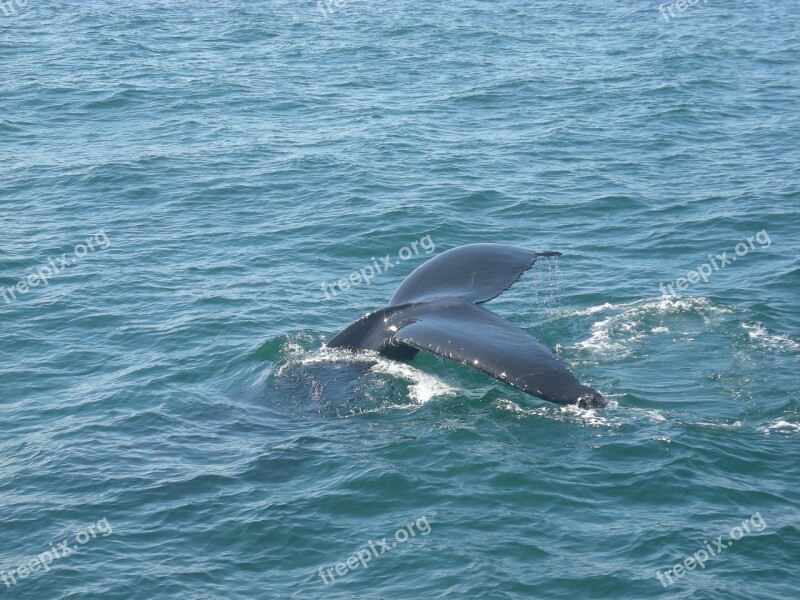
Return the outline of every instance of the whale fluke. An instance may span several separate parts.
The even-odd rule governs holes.
[[[445,252],[429,260],[412,272],[397,289],[390,302],[390,306],[413,302],[417,303],[445,299],[459,299],[480,304],[489,301],[508,289],[532,266],[538,256],[556,256],[559,252],[538,252],[515,246],[496,244],[473,244],[458,247]]]
[[[605,398],[591,387],[581,384],[558,358],[531,335],[479,305],[496,297],[516,282],[534,264],[537,257],[560,255],[556,252],[538,252],[515,246],[498,244],[474,244],[454,248],[428,261],[412,272],[398,288],[387,307],[363,316],[329,341],[328,346],[374,350],[391,358],[409,359],[422,350],[459,362],[488,374],[531,395],[560,404],[578,404],[584,406],[606,406]]]

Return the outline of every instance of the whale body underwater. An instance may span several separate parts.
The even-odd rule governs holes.
[[[479,305],[495,298],[508,289],[533,265],[539,256],[559,256],[560,252],[536,251],[513,245],[483,243],[457,247],[436,256],[415,269],[396,290],[388,306],[362,316],[329,341],[326,347],[376,351],[389,359],[410,360],[420,349],[460,363],[490,375],[533,396],[559,404],[576,404],[583,407],[601,407],[607,404],[602,394],[579,381],[557,357],[534,337]]]

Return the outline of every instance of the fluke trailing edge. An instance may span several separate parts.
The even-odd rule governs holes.
[[[534,264],[538,256],[557,256],[558,252],[533,251],[517,246],[497,244],[474,244],[454,248],[429,260],[412,272],[397,289],[387,307],[363,316],[329,341],[328,347],[374,350],[390,358],[410,359],[421,349],[477,369],[534,396],[560,404],[578,404],[582,406],[606,406],[606,400],[599,392],[579,382],[559,359],[532,336],[479,305],[496,297],[509,288]]]

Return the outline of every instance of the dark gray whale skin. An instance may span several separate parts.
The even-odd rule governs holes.
[[[584,407],[601,407],[607,405],[604,396],[589,386],[581,384],[557,357],[534,337],[479,305],[496,297],[516,282],[535,262],[537,256],[553,256],[561,253],[529,250],[518,246],[498,244],[472,244],[451,249],[431,259],[412,272],[397,289],[388,306],[363,316],[331,339],[326,347],[374,350],[391,359],[409,360],[421,349],[477,369],[529,394],[559,404],[577,404]]]

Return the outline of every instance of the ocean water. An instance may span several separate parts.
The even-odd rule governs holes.
[[[798,396],[800,252],[800,7],[796,1],[703,2],[659,9],[657,1],[533,2],[291,1],[3,1],[0,20],[0,598],[206,599],[247,598],[419,599],[424,598],[797,598],[800,551],[800,400]],[[612,400],[607,409],[585,410],[540,402],[483,374],[429,355],[404,363],[325,350],[323,343],[363,313],[382,307],[412,269],[447,249],[480,241],[562,251],[563,257],[539,261],[513,288],[487,306],[552,347],[579,377]],[[338,282],[368,267],[380,272],[357,285]]]

